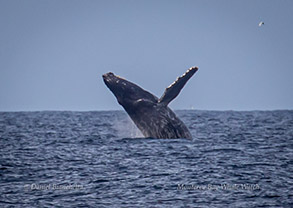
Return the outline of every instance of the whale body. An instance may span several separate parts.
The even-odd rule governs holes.
[[[145,137],[160,138],[186,138],[190,139],[192,138],[191,134],[186,126],[167,105],[180,93],[180,92],[186,83],[198,69],[197,67],[191,67],[181,76],[176,79],[170,86],[166,88],[164,93],[161,98],[159,98],[135,84],[119,76],[117,76],[110,72],[103,75],[103,79],[106,85],[114,95],[118,102],[122,106],[138,128]]]

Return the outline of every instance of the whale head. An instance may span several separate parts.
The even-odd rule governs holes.
[[[151,102],[157,103],[158,99],[155,96],[148,92],[143,89],[137,85],[133,83],[128,81],[122,77],[118,76],[111,72],[110,72],[103,75],[102,76],[104,81],[107,87],[109,88],[116,98],[119,104],[123,106],[124,108],[131,107],[129,106],[134,107],[133,105],[143,100],[147,100]]]

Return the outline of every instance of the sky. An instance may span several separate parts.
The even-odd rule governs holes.
[[[102,74],[112,71],[116,74],[126,78],[159,97],[174,80],[192,66],[198,66],[199,70],[189,81],[176,99],[169,104],[172,109],[225,110],[262,110],[293,109],[293,1],[287,0],[166,0],[44,0],[0,0],[0,111],[72,110],[77,111],[106,110],[121,110],[122,108],[102,80]],[[265,25],[257,26],[262,20]]]

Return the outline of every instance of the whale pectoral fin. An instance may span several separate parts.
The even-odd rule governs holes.
[[[197,67],[191,67],[181,76],[176,79],[169,87],[167,87],[164,93],[158,102],[162,104],[167,106],[180,92],[186,83],[193,75],[198,69]]]

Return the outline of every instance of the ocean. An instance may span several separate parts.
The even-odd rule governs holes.
[[[175,112],[190,129],[193,139],[166,139],[144,138],[124,111],[104,111],[82,112],[59,111],[23,112],[0,112],[0,207],[293,207],[293,110],[267,111],[212,111],[183,110]]]

